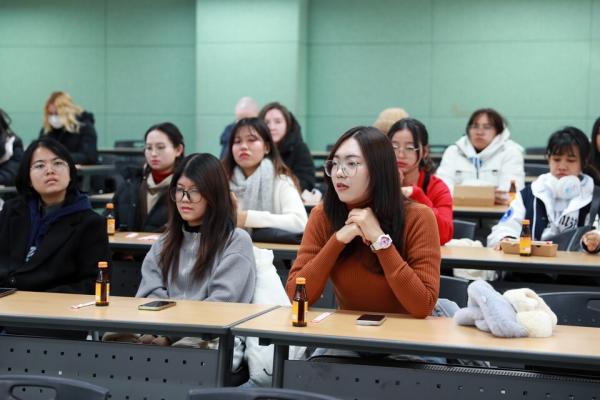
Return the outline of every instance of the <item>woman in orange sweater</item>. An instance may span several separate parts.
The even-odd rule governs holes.
[[[355,127],[343,134],[333,148],[325,164],[327,190],[323,202],[312,210],[296,260],[290,272],[286,287],[288,296],[293,297],[296,277],[305,277],[309,304],[319,298],[328,279],[332,280],[337,301],[340,309],[393,313],[408,313],[421,319],[429,315],[437,302],[439,287],[440,246],[436,221],[430,207],[406,200],[401,193],[400,183],[395,156],[390,140],[376,129],[369,127]]]

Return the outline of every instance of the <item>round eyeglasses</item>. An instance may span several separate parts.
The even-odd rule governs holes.
[[[348,177],[352,177],[356,175],[357,170],[362,164],[356,161],[347,161],[327,160],[324,165],[324,169],[327,176],[331,177],[332,175],[337,173],[340,169],[344,175]]]
[[[200,192],[196,189],[192,189],[186,190],[182,188],[177,187],[170,190],[170,199],[176,202],[180,202],[183,201],[186,195],[188,199],[191,203],[197,203],[202,200],[202,196]]]

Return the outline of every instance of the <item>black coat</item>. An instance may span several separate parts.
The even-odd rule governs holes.
[[[15,185],[15,179],[19,168],[20,162],[24,152],[23,147],[22,141],[19,137],[15,137],[15,141],[13,143],[13,153],[10,159],[1,164],[0,165],[0,185],[11,186]],[[5,152],[5,143],[2,139],[0,142],[0,158]]]
[[[59,129],[53,129],[46,134],[48,136],[58,141],[68,149],[73,159],[76,164],[97,164],[97,136],[94,124],[95,122],[93,114],[85,111],[78,116],[78,120],[81,124],[79,133],[72,133],[67,131],[64,127]],[[44,136],[43,127],[39,136],[40,138]]]
[[[142,177],[129,172],[125,182],[120,186],[113,198],[114,212],[118,229],[128,231],[153,232],[163,232],[168,219],[167,194],[161,195],[152,209],[148,211],[147,216],[143,217],[140,208],[140,202],[144,197],[141,189]]]
[[[312,156],[308,147],[302,139],[301,130],[300,126],[294,116],[291,114],[292,122],[291,126],[283,140],[278,147],[282,158],[284,162],[291,170],[298,180],[300,185],[301,191],[306,189],[311,190],[314,188],[316,180],[315,173],[315,168]]]
[[[81,293],[92,294],[96,277],[98,261],[107,261],[110,255],[105,220],[91,209],[64,216],[52,224],[36,252],[28,263],[24,262],[28,248],[31,220],[27,203],[21,195],[6,202],[0,214],[0,286],[15,287],[20,290],[52,292]]]

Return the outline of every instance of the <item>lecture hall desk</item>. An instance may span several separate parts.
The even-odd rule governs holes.
[[[221,345],[219,350],[190,349],[117,343],[9,336],[0,336],[0,370],[4,373],[24,373],[45,374],[79,379],[110,388],[113,398],[184,399],[188,388],[200,386],[220,386],[227,383],[230,375],[233,340],[230,328],[240,322],[274,308],[274,306],[177,300],[177,306],[159,311],[139,311],[137,305],[150,301],[146,298],[111,297],[109,307],[90,306],[71,310],[72,305],[89,302],[94,296],[56,293],[41,293],[20,291],[0,299],[0,326],[14,326],[28,328],[67,329],[87,331],[131,332],[161,334],[173,336],[218,337]]]
[[[291,308],[282,306],[235,326],[233,330],[234,334],[258,337],[263,344],[275,343],[274,386],[313,390],[347,399],[419,398],[414,396],[438,392],[438,396],[421,398],[461,398],[504,399],[523,398],[522,391],[527,390],[529,394],[526,398],[545,398],[544,393],[550,393],[549,398],[570,398],[555,395],[564,390],[570,391],[578,398],[591,399],[590,393],[600,393],[600,379],[589,382],[577,380],[541,379],[521,371],[503,372],[493,369],[480,370],[477,374],[460,367],[415,368],[414,364],[401,370],[395,368],[346,363],[287,361],[289,345],[320,347],[389,354],[414,354],[428,356],[523,363],[532,366],[547,366],[599,372],[600,368],[600,330],[596,328],[565,326],[557,326],[553,337],[509,339],[497,338],[474,327],[456,326],[452,319],[435,317],[419,319],[404,315],[390,315],[380,327],[355,325],[355,321],[361,312],[337,311],[317,324],[309,322],[324,310],[309,310],[307,328],[293,327],[291,323]],[[503,395],[490,392],[493,388],[508,391]],[[479,393],[479,397],[466,397],[471,392]],[[528,387],[515,393],[517,387]],[[456,390],[464,390],[462,397]],[[439,388],[450,392],[441,392]]]

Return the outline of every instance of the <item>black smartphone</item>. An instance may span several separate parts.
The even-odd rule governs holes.
[[[138,306],[139,311],[140,310],[144,310],[157,311],[177,305],[175,301],[152,301]]]
[[[16,292],[16,288],[0,288],[0,297],[8,296],[9,295]]]
[[[363,314],[357,318],[356,323],[358,325],[374,326],[378,326],[380,325],[385,321],[386,317],[385,315],[375,314]]]

